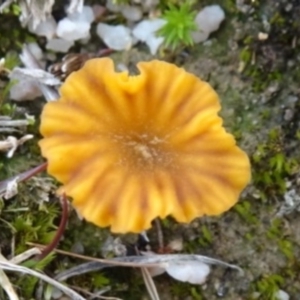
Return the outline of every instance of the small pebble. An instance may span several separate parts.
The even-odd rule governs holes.
[[[288,12],[290,12],[293,8],[293,4],[292,3],[288,3],[285,7],[285,11]]]
[[[166,268],[166,272],[172,277],[180,281],[184,282],[188,282],[192,284],[204,284],[210,272],[210,268],[209,265],[196,261],[184,261],[182,262],[169,262],[168,266]]]
[[[154,55],[156,54],[159,48],[162,44],[164,40],[164,38],[162,37],[157,37],[153,35],[151,35],[146,41],[146,43],[149,48],[151,54]]]
[[[183,242],[182,238],[178,238],[174,240],[173,240],[168,244],[168,248],[169,248],[174,251],[182,251],[183,249]]]
[[[84,6],[80,12],[76,12],[68,15],[68,17],[71,21],[76,22],[81,22],[91,24],[95,19],[95,17],[94,12],[92,7],[88,6]]]
[[[60,20],[57,27],[56,33],[58,37],[67,41],[73,41],[81,39],[83,39],[89,36],[90,27],[90,23],[86,22],[75,21],[68,18],[63,18],[65,19]]]
[[[39,61],[43,59],[43,52],[37,43],[33,42],[32,43],[28,43],[27,46],[29,50],[38,61],[39,59]]]
[[[85,39],[90,37],[90,32],[91,24],[95,19],[94,13],[92,8],[88,6],[84,6],[80,12],[75,12],[71,14],[59,21],[57,26],[56,33],[58,37],[68,41],[73,41],[78,40]]]
[[[290,298],[290,297],[285,291],[281,290],[280,289],[277,293],[276,291],[275,298],[278,300],[289,300]]]
[[[37,98],[38,97],[42,96],[42,94],[39,88],[39,86],[36,80],[25,80],[25,79],[19,81],[11,87],[10,92],[10,98],[13,100],[18,101],[33,100]]]
[[[211,5],[203,8],[197,15],[195,19],[195,21],[198,27],[197,31],[192,32],[192,36],[193,40],[195,43],[199,43],[204,41],[207,40],[210,34],[218,29],[221,23],[225,18],[225,14],[223,9],[218,5]]]
[[[69,49],[73,46],[74,42],[75,41],[70,41],[62,39],[56,38],[55,39],[49,40],[46,45],[46,49],[51,50],[55,52],[60,52],[64,53],[68,52]]]
[[[127,20],[135,22],[140,20],[141,18],[142,20],[143,14],[141,8],[140,8],[136,6],[131,6],[128,5],[124,6],[121,12],[122,14]]]
[[[290,95],[287,97],[287,103],[290,104],[294,104],[299,100],[298,96]]]
[[[258,39],[261,41],[267,40],[269,36],[268,34],[263,32],[259,32],[258,35]]]
[[[113,26],[102,23],[97,24],[97,31],[96,29],[97,34],[104,42],[108,47],[114,50],[126,50],[130,49],[133,43],[132,37],[129,28],[126,27],[122,25]]]
[[[57,24],[53,17],[51,16],[49,16],[46,20],[41,22],[35,27],[32,21],[29,22],[28,30],[32,33],[33,33],[39,36],[45,36],[48,40],[54,37],[56,32]]]
[[[136,39],[146,43],[149,48],[152,55],[155,55],[158,49],[163,42],[165,38],[156,36],[156,32],[161,28],[163,27],[166,22],[165,20],[161,19],[153,19],[151,20],[144,20],[137,24],[133,30],[132,33],[133,35]]]
[[[285,121],[290,121],[292,120],[294,115],[294,111],[292,109],[288,108],[289,109],[286,109],[284,113],[284,117],[283,117]]]
[[[150,20],[144,20],[138,23],[133,30],[133,36],[137,38],[137,39],[141,41],[146,42],[148,38],[156,33],[159,29],[163,27],[166,22],[165,20],[161,19],[154,19]]]
[[[139,2],[142,6],[143,10],[147,12],[148,11],[152,9],[159,4],[159,0],[142,0],[140,1],[136,1],[137,3]]]
[[[106,8],[110,11],[116,13],[121,11],[122,7],[121,5],[115,4],[113,0],[107,0],[106,4]]]

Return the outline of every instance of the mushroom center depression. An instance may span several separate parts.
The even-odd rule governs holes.
[[[129,135],[115,135],[114,139],[121,155],[120,160],[120,164],[126,166],[131,169],[137,169],[144,172],[151,171],[157,168],[162,168],[171,167],[174,162],[174,152],[168,149],[166,140],[153,135],[147,134],[131,134]]]

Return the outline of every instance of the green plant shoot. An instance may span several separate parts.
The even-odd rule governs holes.
[[[186,2],[177,7],[173,4],[169,4],[168,9],[163,13],[162,18],[167,22],[157,33],[165,38],[165,43],[166,47],[170,47],[173,51],[180,46],[192,46],[193,42],[191,32],[197,30],[197,26],[194,20],[195,18],[196,12],[193,12],[191,2]]]

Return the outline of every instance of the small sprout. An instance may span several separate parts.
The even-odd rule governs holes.
[[[282,135],[280,131],[276,129],[270,131],[268,138],[266,141],[258,145],[252,157],[255,172],[253,176],[255,186],[260,190],[262,199],[267,199],[269,195],[283,195],[287,189],[287,177],[296,173],[299,167],[299,163],[294,159],[287,156],[282,139]]]
[[[167,22],[157,33],[165,38],[165,45],[173,50],[181,46],[193,46],[193,41],[191,32],[197,30],[197,26],[194,20],[197,13],[192,10],[191,0],[181,4],[178,7],[174,5],[170,4],[168,9],[163,13],[162,18]]]

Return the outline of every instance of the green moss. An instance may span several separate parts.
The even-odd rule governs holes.
[[[98,274],[94,274],[93,279],[93,284],[96,288],[100,288],[110,284],[110,280],[102,274],[100,273],[96,273]]]
[[[278,247],[281,253],[290,261],[291,261],[295,258],[294,251],[294,245],[292,241],[286,236],[283,220],[278,218],[273,220],[272,219],[271,225],[267,231],[266,232],[266,236],[271,240],[277,241],[276,242]]]
[[[12,116],[14,113],[16,109],[16,105],[11,103],[8,103],[0,102],[0,114],[3,115],[8,116]]]
[[[195,244],[196,248],[200,246],[199,245],[204,248],[209,247],[210,247],[213,242],[213,235],[212,233],[206,225],[202,225],[200,229],[201,233],[199,239],[197,239],[197,241],[199,244],[198,246],[196,245]],[[191,253],[193,253],[192,251]]]
[[[239,55],[240,61],[240,70],[243,74],[243,75],[252,80],[252,85],[253,91],[258,93],[265,90],[270,84],[282,80],[283,73],[279,70],[267,71],[260,63],[256,61],[257,59],[257,54],[255,50],[251,44],[255,42],[253,42],[253,38],[254,37],[250,36],[245,39],[245,45],[241,50]]]
[[[16,253],[20,253],[24,251],[28,248],[25,242],[38,242],[43,244],[47,244],[51,242],[55,234],[57,228],[54,224],[54,221],[57,217],[59,211],[57,205],[48,205],[45,211],[45,205],[43,205],[38,208],[37,207],[21,214],[19,213],[14,214],[11,212],[13,218],[10,223],[15,230],[16,238]],[[33,205],[30,206],[33,207]]]
[[[203,237],[202,239],[205,244],[211,244],[213,240],[213,235],[207,226],[203,225],[201,227],[202,237]]]
[[[260,294],[259,299],[262,300],[277,300],[276,297],[276,293],[284,283],[285,282],[284,278],[280,275],[276,274],[271,274],[273,275],[266,275],[264,276],[259,280],[255,283],[255,290],[257,290]]]
[[[171,287],[171,294],[173,298],[176,297],[176,299],[184,299],[187,297],[191,297],[191,299],[200,300],[205,299],[202,295],[201,287],[197,286],[197,287],[191,285],[187,283],[179,282],[178,281],[173,283]]]
[[[298,162],[294,158],[286,156],[282,141],[282,132],[278,129],[272,129],[269,133],[268,139],[264,142],[259,144],[251,157],[253,172],[253,182],[260,193],[260,196],[265,200],[276,194],[276,196],[281,195],[286,191],[286,181],[287,177],[295,173],[299,168]]]
[[[293,47],[295,36],[297,36],[300,23],[298,18],[300,9],[299,4],[294,3],[292,10],[286,10],[286,6],[283,1],[279,1],[276,9],[266,7],[267,4],[262,1],[251,1],[250,5],[254,8],[251,17],[261,24],[262,16],[267,10],[269,15],[270,30],[263,29],[260,31],[268,33],[268,38],[261,40],[257,38],[257,31],[253,32],[253,28],[250,28],[243,39],[238,43],[241,45],[240,56],[240,60],[242,63],[242,70],[244,75],[251,80],[254,91],[259,92],[264,91],[272,82],[277,81],[281,82],[285,74],[294,73],[296,68],[289,67],[286,62],[288,60],[296,60],[298,55],[297,46]]]
[[[200,289],[195,287],[191,287],[190,291],[191,293],[192,299],[198,300],[202,300],[204,299],[202,295],[200,294],[202,294]]]
[[[22,297],[27,298],[25,299],[30,299],[34,293],[35,287],[36,289],[36,285],[39,281],[39,278],[32,276],[23,276],[17,280],[17,285],[18,285],[21,292]],[[35,260],[33,259],[29,260],[22,264],[24,266],[35,270],[41,272],[52,263],[55,258],[56,257],[54,253],[50,253],[50,254],[41,260]]]
[[[283,228],[283,223],[282,219],[277,218],[277,219],[272,220],[271,225],[266,233],[267,237],[271,239],[276,239],[281,237],[282,236]]]
[[[251,203],[248,201],[244,201],[240,203],[239,203],[236,205],[235,205],[234,209],[242,219],[251,224],[258,224],[259,222],[258,218],[257,218],[253,212],[253,208],[251,207]]]
[[[98,257],[102,256],[101,250],[101,246],[103,242],[107,239],[110,234],[109,230],[104,228],[100,228],[91,223],[79,220],[78,216],[74,210],[73,210],[71,214],[69,215],[68,224],[64,234],[67,238],[60,242],[60,248],[67,251],[71,251],[70,250],[76,242],[80,242],[85,250],[85,255],[89,256]]]
[[[286,239],[283,239],[278,241],[278,245],[281,252],[290,260],[294,258],[294,248],[293,244],[290,240]]]

